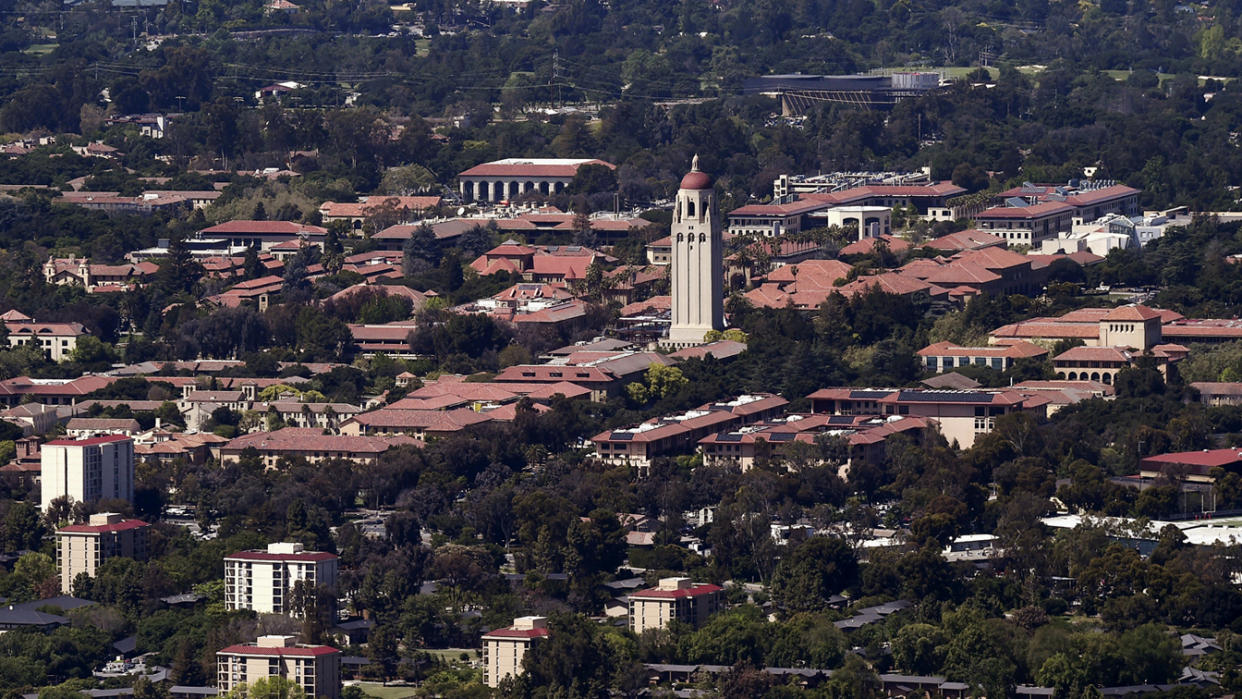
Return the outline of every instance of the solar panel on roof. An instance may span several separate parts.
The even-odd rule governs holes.
[[[891,391],[880,391],[852,390],[849,396],[851,399],[870,400],[876,400],[884,398],[890,395]]]
[[[1010,197],[1005,200],[1004,204],[1008,207],[1024,207],[1028,206],[1028,202],[1020,197]]]
[[[828,425],[852,425],[855,419],[854,416],[831,416],[828,420]]]
[[[722,433],[717,435],[716,440],[722,442],[740,442],[743,435],[736,433]]]
[[[772,442],[786,442],[794,440],[795,436],[795,433],[771,433],[766,436]]]
[[[615,432],[610,435],[610,439],[616,440],[620,440],[625,441],[632,440],[634,434],[630,433],[619,433]]]

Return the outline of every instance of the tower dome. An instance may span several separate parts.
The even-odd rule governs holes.
[[[685,175],[681,181],[679,188],[683,190],[696,190],[711,189],[713,186],[713,180],[711,176],[699,170],[699,158],[697,154],[692,158],[692,164],[691,171]]]

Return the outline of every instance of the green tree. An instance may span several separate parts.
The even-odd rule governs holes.
[[[640,404],[644,404],[666,398],[681,391],[689,382],[680,368],[658,364],[652,364],[645,373],[643,382],[635,382],[626,386],[627,393],[633,402]]]
[[[804,542],[783,558],[774,571],[771,583],[773,601],[781,608],[790,613],[822,610],[827,608],[829,598],[855,584],[858,577],[858,562],[854,551],[844,539],[824,536],[816,536]]]
[[[241,683],[232,688],[224,695],[226,699],[307,699],[305,690],[292,680],[276,675],[260,678],[249,684]]]
[[[923,623],[907,624],[899,630],[892,642],[893,659],[899,668],[908,673],[928,675],[939,671],[944,659],[944,649],[949,640],[947,634],[938,627]]]
[[[11,505],[4,518],[3,531],[3,546],[5,551],[33,551],[40,548],[44,537],[48,531],[42,520],[38,507],[34,504],[29,502],[18,502]]]

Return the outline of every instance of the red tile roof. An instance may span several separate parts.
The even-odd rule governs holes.
[[[1242,449],[1236,448],[1169,453],[1145,457],[1141,460],[1143,465],[1186,465],[1210,467],[1222,467],[1242,463]]]
[[[418,440],[401,437],[387,437],[336,435],[324,434],[322,429],[289,427],[272,432],[261,432],[241,436],[230,441],[223,449],[231,453],[253,447],[261,451],[318,452],[362,454],[376,455],[393,447],[407,444],[418,445]]]
[[[317,236],[326,235],[327,229],[322,227],[288,221],[246,220],[233,220],[203,229],[201,233],[205,235],[224,234],[275,234],[298,235],[313,235]]]
[[[293,553],[270,553],[264,550],[246,550],[225,556],[223,560],[260,561],[264,562],[287,561],[296,561],[313,562],[338,559],[336,555],[328,552],[304,551]]]
[[[539,159],[526,160],[512,159],[507,161],[497,161],[478,165],[460,173],[458,177],[554,177],[571,178],[575,176],[579,167],[586,165],[602,165],[614,170],[616,165],[597,159],[584,159],[578,162],[568,161],[558,161],[550,163]]]
[[[342,651],[328,646],[261,647],[254,645],[239,644],[229,646],[217,652],[217,655],[239,655],[263,657],[283,657],[287,656],[300,657],[311,657],[338,654]]]
[[[691,587],[672,590],[662,590],[658,588],[652,588],[631,593],[629,597],[639,599],[670,599],[691,598],[719,592],[723,589],[715,584],[703,583]]]
[[[1046,202],[1024,207],[995,207],[976,214],[975,218],[979,220],[1001,220],[1020,219],[1027,220],[1073,212],[1075,208],[1069,204],[1061,202]]]
[[[546,628],[518,629],[514,628],[499,628],[488,632],[482,636],[482,640],[495,639],[530,639],[548,637],[550,634],[550,630]]]
[[[971,229],[954,233],[937,238],[926,243],[926,247],[930,247],[937,250],[956,251],[985,248],[1005,245],[1005,240],[986,231],[975,229]]]
[[[766,278],[767,282],[785,283],[795,283],[800,290],[818,289],[836,289],[835,281],[846,279],[852,268],[849,264],[836,260],[807,260],[795,264],[785,265],[769,273]]]
[[[892,235],[882,235],[878,238],[864,238],[849,244],[840,249],[838,254],[843,255],[868,254],[872,253],[879,242],[884,242],[892,253],[901,254],[909,250],[911,246],[907,241]]]
[[[1067,197],[1067,201],[1078,206],[1087,206],[1139,194],[1139,190],[1123,185],[1115,185],[1078,193]]]
[[[133,441],[130,437],[123,435],[106,435],[96,437],[78,440],[67,439],[55,440],[47,442],[44,446],[68,446],[81,447],[126,441]]]
[[[803,195],[804,198],[819,198],[837,204],[846,204],[877,197],[901,198],[934,197],[948,197],[963,194],[968,190],[947,181],[943,181],[932,184],[918,185],[868,185],[846,189],[839,192],[810,194]]]
[[[1156,319],[1160,318],[1160,314],[1150,308],[1140,304],[1132,304],[1124,306],[1118,307],[1103,316],[1102,321],[1136,321],[1140,322],[1152,319]]]
[[[729,218],[738,217],[782,217],[795,216],[832,207],[830,202],[819,200],[801,200],[786,203],[772,204],[755,204],[745,205],[728,213]]]
[[[1130,353],[1123,349],[1115,347],[1074,347],[1053,358],[1053,362],[1076,361],[1123,363],[1128,363],[1132,360]]]
[[[1044,348],[1029,342],[1017,342],[1006,345],[983,346],[977,347],[959,346],[949,342],[938,342],[925,347],[916,353],[920,356],[989,357],[1022,358],[1031,358],[1045,355],[1049,352]]]
[[[82,524],[68,525],[57,530],[58,533],[82,533],[86,534],[97,533],[108,533],[132,530],[148,527],[151,525],[139,519],[126,519],[112,524],[96,525]]]

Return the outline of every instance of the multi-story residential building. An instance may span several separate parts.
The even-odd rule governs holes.
[[[83,573],[93,578],[101,565],[110,558],[121,557],[142,560],[146,558],[149,523],[136,519],[125,519],[118,513],[100,513],[91,515],[87,524],[69,525],[56,530],[57,560],[62,593],[71,594],[74,578]]]
[[[524,670],[522,663],[526,653],[538,642],[550,635],[546,618],[535,616],[515,618],[513,626],[491,630],[482,636],[482,650],[484,670],[484,683],[495,689],[507,677],[521,675]]]
[[[696,627],[702,625],[710,615],[720,608],[722,588],[714,584],[694,583],[688,578],[663,578],[656,587],[633,593],[629,596],[629,626],[636,634],[647,630],[663,628],[672,620],[677,620]]]
[[[1011,390],[972,390],[964,391],[944,390],[852,388],[844,387],[822,389],[809,395],[813,412],[837,415],[895,415],[927,418],[936,422],[941,432],[950,443],[956,442],[962,448],[972,447],[978,435],[990,432],[995,426],[996,418],[1012,413],[1025,411],[1044,416],[1048,399],[1035,395],[1027,395]]]
[[[41,503],[43,510],[47,511],[52,501],[60,497],[68,497],[77,502],[96,502],[102,499],[116,499],[132,502],[134,482],[134,451],[132,438],[121,435],[109,435],[79,440],[66,439],[47,442],[41,447]]]
[[[302,687],[308,698],[325,699],[339,699],[341,692],[340,663],[341,651],[329,646],[297,644],[293,636],[268,635],[259,637],[254,644],[236,644],[217,651],[218,687],[222,695],[243,684],[249,685],[260,679],[278,676],[289,680]]]
[[[250,610],[260,613],[297,615],[297,611],[291,608],[290,600],[291,592],[296,582],[302,581],[311,586],[332,588],[337,583],[338,557],[332,553],[307,551],[298,543],[272,543],[264,550],[254,550],[238,552],[225,558],[225,605],[227,610]]]

